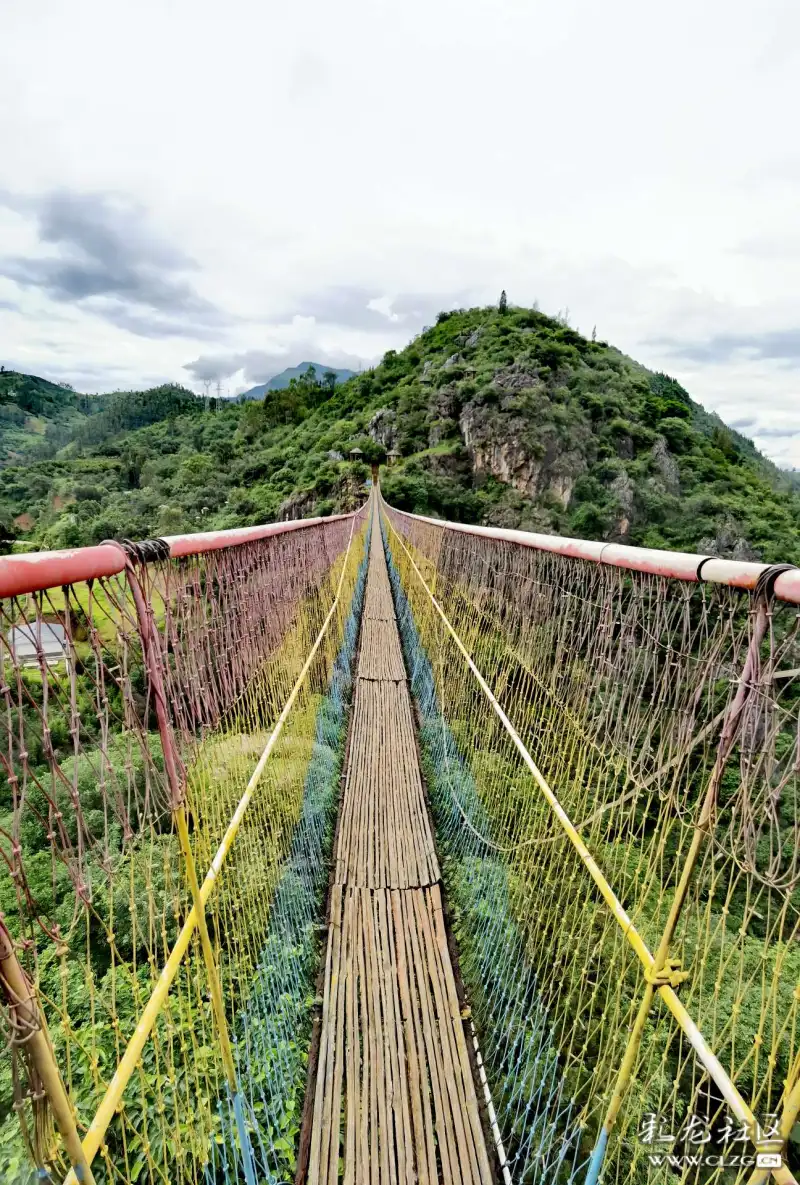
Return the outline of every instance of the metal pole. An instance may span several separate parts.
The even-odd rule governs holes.
[[[720,584],[746,591],[755,591],[763,578],[773,569],[772,591],[776,598],[794,604],[800,604],[800,569],[787,564],[774,571],[775,566],[754,562],[727,560],[710,556],[555,536],[510,529],[471,525],[416,515],[390,507],[385,503],[392,513],[405,519],[420,522],[453,532],[504,541],[567,557],[690,582]]]
[[[4,924],[0,921],[0,988],[5,996],[17,1030],[25,1033],[24,1043],[28,1056],[40,1079],[65,1147],[76,1180],[84,1185],[94,1185],[94,1178],[80,1141],[74,1114],[59,1072],[44,1018],[37,1001],[35,991],[18,960],[13,942]]]
[[[785,1099],[778,1127],[779,1138],[765,1146],[764,1151],[778,1151],[784,1148],[788,1140],[800,1110],[800,1076],[795,1080],[793,1087],[789,1090],[789,1083],[794,1076],[791,1071],[786,1086]],[[746,1185],[764,1185],[770,1175],[770,1169],[756,1168]],[[800,1073],[800,1057],[795,1062],[794,1071]]]

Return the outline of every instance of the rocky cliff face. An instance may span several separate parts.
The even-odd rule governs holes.
[[[665,489],[671,494],[680,494],[680,472],[676,457],[671,454],[663,436],[658,436],[652,447],[652,456],[654,467],[659,475]]]
[[[381,408],[373,414],[368,424],[368,434],[375,443],[379,444],[388,451],[394,448],[396,443],[396,412],[390,408]]]
[[[326,501],[321,507],[318,494],[314,490],[296,491],[280,503],[276,517],[280,521],[291,521],[315,516],[322,513],[331,513],[334,509],[338,512],[347,512],[357,509],[364,501],[364,483],[355,473],[344,473],[329,491]]]
[[[476,475],[489,475],[506,484],[526,497],[552,499],[565,508],[569,506],[577,479],[587,471],[591,444],[591,433],[578,428],[567,434],[560,430],[545,393],[530,375],[501,373],[495,378],[495,388],[504,393],[498,403],[469,402],[461,410],[458,425],[464,444],[469,452]]]

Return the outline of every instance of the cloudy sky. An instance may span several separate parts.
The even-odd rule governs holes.
[[[67,381],[86,391],[218,378],[233,390],[307,358],[356,367],[403,343],[442,307],[495,300],[504,286],[513,302],[569,311],[571,325],[606,338],[651,367],[665,369],[782,464],[800,465],[800,9],[794,0],[676,0],[666,8],[629,0],[337,0],[137,0],[136,4],[103,0],[6,0],[0,19],[0,360],[12,367]]]

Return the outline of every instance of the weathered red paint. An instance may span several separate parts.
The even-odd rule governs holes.
[[[781,599],[789,603],[800,604],[800,569],[795,569],[779,576],[775,583],[775,595]]]
[[[572,558],[577,558],[650,574],[692,582],[698,582],[698,572],[702,563],[700,579],[703,583],[721,584],[749,591],[754,589],[760,576],[770,565],[722,559],[705,555],[635,547],[619,544],[576,539],[507,529],[468,525],[413,515],[391,508],[393,513],[454,531],[507,541]],[[774,586],[775,597],[790,603],[800,604],[800,568],[779,575]]]
[[[126,565],[126,555],[117,543],[105,543],[95,546],[70,550],[47,551],[0,557],[0,599],[114,575],[123,571]],[[173,557],[194,555],[230,547],[327,522],[354,517],[350,514],[320,518],[304,519],[244,528],[165,537]]]
[[[267,537],[313,526],[326,522],[330,522],[353,517],[352,513],[344,515],[333,515],[326,518],[319,517],[308,519],[301,519],[257,526],[183,535],[163,537],[170,547],[170,553],[173,558],[204,553],[259,540]]]
[[[5,598],[102,577],[108,577],[125,570],[126,558],[124,553],[116,544],[103,544],[96,546],[78,549],[31,553],[0,557],[0,597]]]

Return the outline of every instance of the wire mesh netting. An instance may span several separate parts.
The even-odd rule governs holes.
[[[237,934],[236,958],[227,959],[226,969],[236,977],[240,1003],[233,1034],[238,1078],[243,1093],[256,1180],[271,1183],[294,1181],[311,1027],[311,1009],[320,954],[322,908],[330,870],[330,859],[366,574],[367,551],[358,540],[359,565],[342,630],[331,633],[331,648],[340,640],[328,683],[316,689],[310,679],[302,708],[292,714],[281,746],[271,757],[245,842],[238,847],[215,902],[214,921],[218,934]],[[219,1105],[220,1129],[212,1143],[206,1181],[241,1181],[242,1167],[234,1110],[227,1092]],[[292,834],[287,860],[264,865],[280,812],[277,803],[290,789],[301,792],[301,814]],[[261,926],[247,931],[248,950],[242,950],[243,929],[239,917],[243,910],[251,928],[253,918],[260,915]],[[323,684],[329,669],[327,658],[318,670]],[[302,787],[293,786],[294,779],[302,779]]]
[[[773,1154],[794,1126],[800,1069],[797,797],[800,682],[797,610],[768,595],[670,580],[543,552],[499,539],[454,530],[384,508],[386,538],[404,645],[420,713],[423,752],[464,972],[514,1181],[586,1181],[647,987],[646,974],[666,935],[672,934],[640,1036],[635,1071],[625,1091],[603,1164],[603,1182],[750,1181],[759,1151]],[[606,897],[570,834],[572,824],[612,894]],[[800,1164],[797,1146],[789,1139],[785,1177]],[[521,755],[521,745],[538,769],[541,783]],[[512,728],[507,727],[489,697],[493,694]]]
[[[183,809],[204,898],[230,1029],[238,1038],[270,938],[270,908],[278,892],[289,893],[285,862],[304,859],[298,836],[313,832],[323,844],[331,806],[325,796],[313,826],[303,813],[314,768],[330,792],[347,683],[346,659],[353,632],[351,607],[363,558],[364,513],[185,558],[136,562],[119,575],[2,601],[3,703],[0,803],[1,1021],[9,1055],[0,1061],[0,1176],[12,1182],[33,1180],[31,1164],[46,1178],[64,1180],[70,1163],[29,1050],[33,1024],[10,980],[12,961],[35,991],[81,1136],[97,1144],[95,1181],[201,1181],[222,1140],[238,1149],[225,1121],[226,1082],[220,1043],[176,822],[176,807]],[[126,1089],[98,1129],[89,1127],[148,1008],[153,1009],[151,1036],[137,1056]],[[269,1153],[280,1168],[280,1115],[262,1114],[264,1100],[250,1096],[250,1129],[268,1131]],[[228,853],[224,838],[248,785],[256,787]],[[175,973],[161,1008],[152,1003],[169,959]],[[142,593],[143,617],[131,591],[135,584]],[[269,760],[252,776],[269,743]]]

